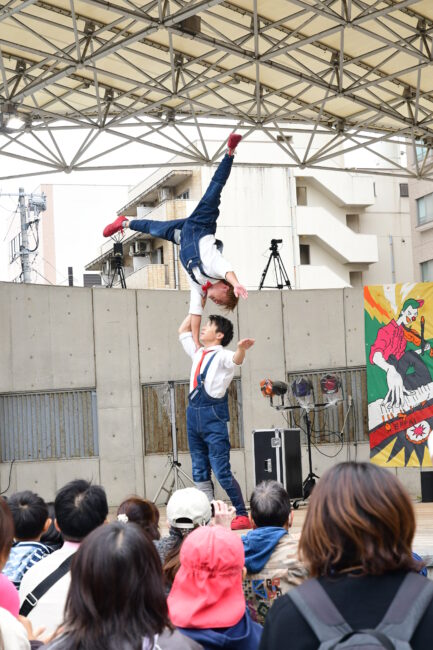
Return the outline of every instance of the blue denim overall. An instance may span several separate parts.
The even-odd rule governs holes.
[[[168,221],[158,221],[146,219],[134,219],[129,222],[129,229],[147,233],[155,237],[164,239],[180,245],[180,259],[182,264],[194,281],[198,283],[193,272],[193,267],[198,267],[204,275],[199,249],[199,242],[202,237],[215,234],[219,212],[220,199],[222,190],[229,176],[233,162],[233,157],[226,154],[219,165],[204,195],[191,215],[186,219],[180,219]]]
[[[236,515],[246,515],[247,513],[240,486],[232,474],[230,464],[230,445],[227,424],[229,420],[228,399],[228,392],[222,398],[213,398],[206,391],[204,385],[208,370],[218,352],[215,352],[209,360],[203,372],[197,376],[197,387],[193,389],[189,395],[189,403],[187,409],[187,433],[192,462],[192,473],[194,481],[199,488],[201,484],[210,483],[212,469],[216,478],[229,497],[236,510]]]

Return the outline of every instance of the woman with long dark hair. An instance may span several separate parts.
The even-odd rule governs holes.
[[[135,524],[116,522],[99,527],[87,536],[74,556],[71,567],[71,582],[65,609],[65,617],[62,635],[48,647],[52,650],[196,650],[200,647],[173,629],[168,619],[167,606],[163,587],[160,561],[151,539]]]
[[[330,647],[334,647],[343,635],[366,644],[366,634],[360,630],[372,630],[378,647],[395,647],[381,644],[380,635],[407,642],[413,650],[424,650],[431,646],[431,630],[433,623],[433,583],[417,574],[423,564],[413,558],[411,548],[415,530],[415,516],[410,498],[398,479],[388,471],[373,464],[348,462],[339,464],[326,472],[313,491],[300,539],[299,551],[312,579],[277,600],[267,616],[260,650],[276,650],[281,648],[281,639],[287,639],[289,650],[318,650],[321,634],[326,632]]]

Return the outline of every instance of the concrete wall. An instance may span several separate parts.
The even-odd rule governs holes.
[[[0,283],[0,393],[8,393],[97,387],[100,457],[95,459],[16,462],[12,468],[9,492],[25,488],[34,489],[50,500],[61,485],[75,477],[89,477],[106,487],[111,505],[117,505],[127,494],[136,493],[153,497],[167,467],[167,458],[163,455],[144,456],[141,385],[148,382],[188,379],[190,365],[177,340],[177,327],[187,310],[189,293],[176,291],[83,289]],[[273,291],[253,292],[233,316],[236,337],[252,336],[257,339],[241,370],[245,450],[235,450],[232,455],[233,468],[247,494],[253,489],[251,434],[252,429],[284,426],[284,419],[261,395],[258,382],[265,377],[284,379],[286,372],[359,366],[364,364],[363,298],[361,290],[336,289],[317,291]],[[368,458],[368,445],[360,444],[357,449],[346,449],[332,461],[313,451],[314,468],[319,475],[330,463],[345,460],[348,453],[359,458]],[[420,495],[420,471],[399,469],[398,473],[415,497]],[[2,463],[0,467],[0,491],[5,490],[9,479],[10,463]],[[191,472],[188,454],[181,454],[185,470]],[[304,472],[307,456],[303,451]]]

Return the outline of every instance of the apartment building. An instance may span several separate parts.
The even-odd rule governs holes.
[[[414,275],[414,281],[433,282],[433,181],[412,179],[409,182],[409,199],[412,235]],[[431,150],[421,146],[416,149],[417,162],[411,149],[408,153],[413,168],[416,169],[416,163],[420,166],[431,165],[433,161]]]

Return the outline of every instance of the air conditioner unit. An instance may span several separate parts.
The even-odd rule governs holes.
[[[150,254],[150,253],[152,249],[152,244],[150,240],[138,240],[134,242],[133,251],[133,256],[142,256]]]

